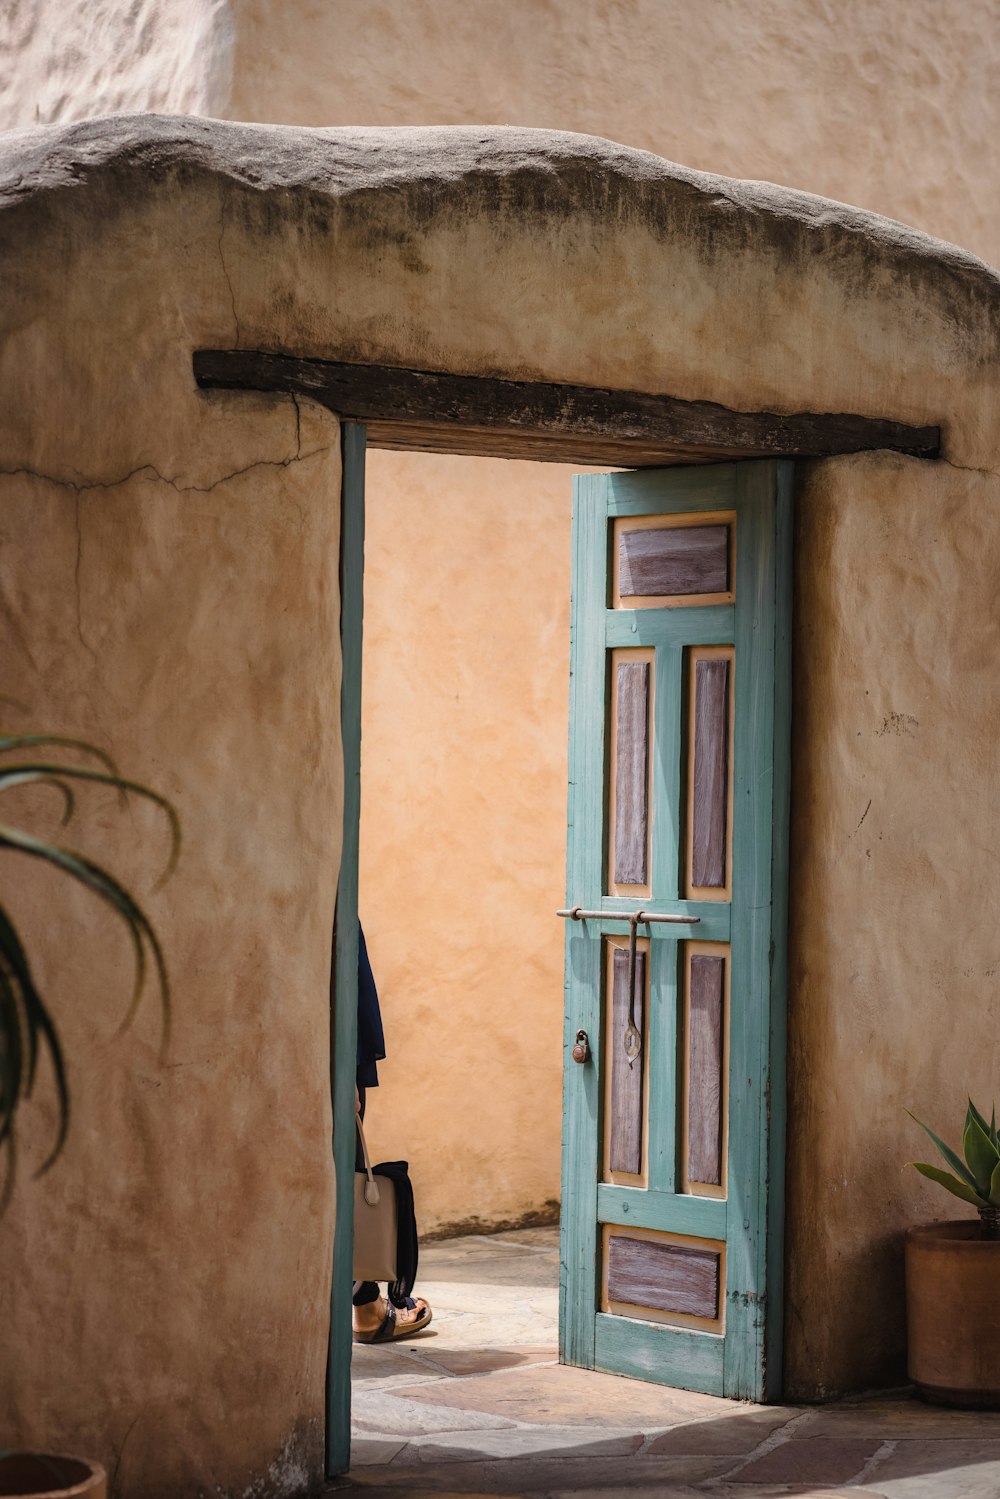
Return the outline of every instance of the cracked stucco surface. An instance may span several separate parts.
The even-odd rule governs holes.
[[[111,1044],[127,957],[85,902],[69,901],[85,957],[47,943],[45,982],[83,995],[68,1011],[78,1122],[66,1161],[40,1192],[24,1184],[5,1234],[24,1294],[10,1335],[26,1355],[0,1369],[1,1403],[42,1441],[74,1442],[118,1464],[125,1489],[153,1496],[209,1481],[225,1494],[278,1463],[315,1470],[319,1457],[331,1204],[325,1000],[341,794],[337,714],[338,425],[323,411],[282,398],[196,392],[189,363],[195,346],[246,347],[654,390],[749,408],[842,409],[943,425],[947,464],[868,457],[811,466],[803,480],[798,562],[794,835],[789,1366],[799,1388],[853,1384],[899,1366],[894,1271],[902,1222],[929,1209],[922,1189],[897,1169],[909,1149],[896,1104],[911,1101],[944,1124],[958,1087],[981,1085],[993,1053],[953,1038],[955,1006],[982,1007],[993,949],[986,922],[970,923],[994,877],[988,851],[966,857],[972,835],[995,820],[995,741],[988,676],[998,489],[997,468],[997,275],[972,257],[871,215],[770,187],[702,176],[605,142],[529,130],[299,131],[154,117],[8,135],[0,161],[0,269],[4,278],[0,597],[10,643],[8,689],[34,723],[91,738],[178,800],[188,842],[180,872],[152,906],[175,966],[174,1056],[160,1068],[149,1016],[129,1041]],[[80,823],[88,847],[148,879],[132,837],[106,805]],[[54,894],[35,873],[20,886],[18,917],[44,935]],[[874,732],[893,714],[917,719],[912,735]],[[58,1353],[37,1343],[38,1324],[62,1329]],[[951,920],[961,934],[961,961],[941,949]],[[918,1096],[900,1101],[887,1082],[907,1077]]]
[[[150,1000],[125,1038],[115,1034],[129,996],[130,952],[113,919],[36,869],[20,870],[8,895],[64,1029],[74,1118],[65,1157],[42,1185],[30,1180],[51,1136],[46,1090],[24,1124],[20,1187],[3,1229],[5,1261],[20,1290],[6,1311],[0,1395],[9,1433],[25,1444],[88,1451],[105,1462],[122,1494],[293,1492],[321,1472],[332,1227],[327,990],[342,803],[338,703],[339,426],[334,416],[304,401],[202,397],[189,374],[192,345],[233,339],[233,305],[218,252],[220,203],[131,225],[126,204],[108,238],[81,228],[34,239],[4,308],[5,423],[0,479],[0,604],[5,636],[6,721],[88,738],[177,804],[186,840],[177,874],[160,892],[151,890],[165,855],[163,829],[137,805],[123,814],[113,798],[85,797],[73,828],[59,835],[47,800],[18,792],[29,826],[66,839],[132,882],[158,928],[169,959],[173,991],[172,1043],[161,1062],[156,1007]]]

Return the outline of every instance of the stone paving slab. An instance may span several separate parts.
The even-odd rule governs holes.
[[[550,1287],[526,1287],[520,1284],[502,1285],[476,1281],[459,1284],[421,1280],[418,1290],[432,1305],[435,1321],[413,1342],[423,1344],[444,1338],[449,1346],[480,1349],[492,1347],[550,1347],[555,1355],[557,1347],[558,1292]]]
[[[646,1458],[621,1455],[587,1456],[545,1454],[474,1462],[427,1463],[415,1466],[392,1464],[379,1469],[365,1468],[350,1473],[346,1488],[363,1494],[382,1493],[389,1495],[458,1493],[472,1495],[507,1495],[530,1496],[560,1493],[588,1495],[617,1490],[661,1496],[666,1499],[689,1490],[704,1499],[707,1491],[714,1499],[715,1489],[693,1488],[720,1474],[727,1465],[726,1460],[690,1457]],[[828,1490],[823,1499],[831,1499]]]
[[[937,1439],[899,1441],[874,1469],[870,1482],[888,1499],[997,1499],[1000,1494],[1000,1441],[953,1441],[942,1437]]]
[[[373,1465],[385,1465],[392,1461],[403,1449],[407,1444],[407,1438],[401,1437],[392,1439],[371,1435],[367,1435],[356,1432],[352,1435],[351,1454],[351,1469]]]
[[[798,1434],[864,1437],[876,1432],[886,1439],[931,1439],[939,1436],[953,1439],[1000,1440],[1000,1412],[961,1410],[927,1404],[909,1394],[895,1394],[860,1400],[845,1400],[806,1409]]]
[[[593,1426],[655,1430],[667,1429],[686,1421],[719,1417],[721,1413],[760,1408],[733,1406],[714,1397],[649,1384],[609,1374],[557,1365],[545,1365],[451,1382],[447,1381],[409,1390],[409,1397],[430,1406],[444,1404],[470,1411],[489,1411],[538,1425],[553,1424],[585,1428]]]
[[[354,1465],[350,1475],[333,1483],[329,1494],[473,1496],[618,1499],[636,1495],[667,1499],[1000,1499],[1000,1412],[964,1412],[924,1405],[903,1392],[812,1407],[760,1407],[557,1365],[556,1339],[558,1258],[554,1230],[504,1236],[501,1244],[482,1238],[431,1245],[423,1259],[433,1278],[419,1284],[434,1304],[435,1321],[426,1332],[406,1342],[354,1349]]]
[[[739,1470],[739,1478],[742,1483],[806,1484],[845,1484],[860,1477],[882,1446],[881,1438],[874,1436],[866,1439],[856,1438],[813,1437],[806,1439],[791,1437],[751,1460]]]
[[[472,1410],[448,1403],[434,1405],[417,1402],[412,1398],[418,1391],[408,1385],[404,1393],[397,1395],[382,1389],[355,1394],[352,1403],[352,1423],[355,1431],[392,1438],[426,1435],[444,1431],[473,1431],[485,1429],[507,1429],[515,1423],[501,1412],[487,1409]]]
[[[796,1414],[793,1409],[782,1407],[764,1407],[718,1402],[730,1408],[720,1414],[714,1413],[710,1419],[689,1420],[673,1427],[664,1434],[653,1438],[647,1450],[652,1454],[671,1453],[694,1455],[746,1455],[767,1438],[787,1424]]]
[[[446,1347],[440,1350],[435,1346],[421,1359],[424,1364],[447,1375],[466,1376],[498,1372],[504,1370],[541,1365],[556,1365],[558,1351],[550,1347],[542,1348],[530,1348],[451,1349]]]
[[[404,1456],[409,1461],[415,1452],[421,1462],[463,1461],[492,1459],[509,1461],[522,1458],[536,1459],[564,1456],[573,1458],[620,1457],[633,1456],[643,1445],[646,1439],[640,1431],[616,1432],[609,1429],[598,1433],[583,1432],[579,1427],[548,1427],[543,1429],[520,1427],[515,1429],[449,1433],[420,1439],[411,1443]]]

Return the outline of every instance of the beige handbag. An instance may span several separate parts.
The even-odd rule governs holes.
[[[354,1281],[392,1282],[396,1280],[397,1236],[397,1205],[394,1185],[389,1179],[374,1176],[359,1112],[356,1123],[361,1145],[365,1170],[354,1174],[354,1240],[353,1277]]]

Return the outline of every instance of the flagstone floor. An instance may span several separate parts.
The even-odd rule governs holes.
[[[425,1334],[391,1346],[355,1347],[353,1367],[354,1442],[351,1472],[328,1489],[329,1494],[549,1496],[589,1495],[594,1499],[644,1493],[671,1499],[775,1499],[785,1495],[805,1499],[1000,1499],[1000,1413],[953,1412],[928,1407],[902,1393],[817,1407],[757,1407],[559,1366],[556,1357],[558,1254],[556,1229],[538,1229],[422,1245],[420,1291],[433,1304],[435,1320]]]

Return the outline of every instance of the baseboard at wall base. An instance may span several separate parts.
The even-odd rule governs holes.
[[[421,1232],[421,1242],[428,1242],[472,1235],[481,1236],[532,1228],[552,1226],[559,1224],[560,1206],[559,1200],[549,1199],[538,1208],[529,1210],[516,1217],[486,1219],[476,1216],[446,1222],[438,1225],[429,1232]]]

